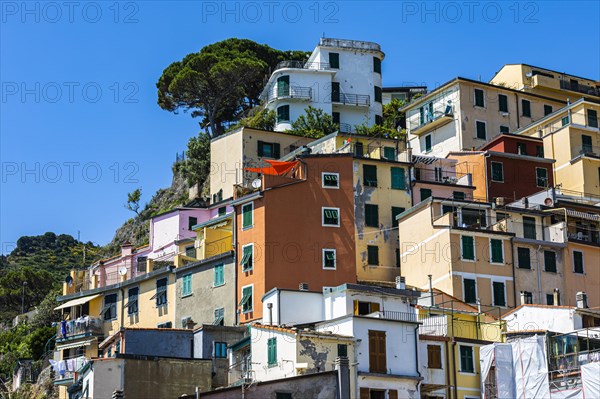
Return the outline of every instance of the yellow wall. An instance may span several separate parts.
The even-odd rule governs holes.
[[[588,299],[588,306],[597,309],[600,304],[600,247],[596,246],[577,243],[570,241],[565,252],[565,270],[564,275],[566,291],[561,295],[561,304],[572,306],[576,306],[576,293],[580,291],[587,293]],[[584,274],[574,273],[573,258],[573,251],[581,251],[584,255]]]

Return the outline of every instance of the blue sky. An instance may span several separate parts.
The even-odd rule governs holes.
[[[158,188],[169,186],[175,153],[183,151],[189,138],[197,133],[198,123],[187,114],[173,115],[156,106],[156,82],[165,66],[210,43],[232,37],[248,38],[281,49],[312,50],[321,36],[379,42],[386,56],[383,66],[384,85],[425,84],[432,88],[456,76],[487,80],[505,63],[527,63],[600,80],[600,11],[598,2],[569,2],[568,10],[562,2],[396,2],[328,1],[220,2],[163,1],[101,2],[35,2],[5,1],[1,3],[0,65],[1,97],[0,134],[1,178],[0,231],[3,254],[11,250],[19,236],[42,234],[47,231],[68,234],[101,244],[109,243],[116,228],[133,215],[123,207],[128,192],[142,186],[145,202]]]

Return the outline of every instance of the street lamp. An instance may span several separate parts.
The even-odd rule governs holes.
[[[21,314],[24,314],[24,306],[25,288],[26,284],[27,286],[27,281],[23,281],[22,286],[23,287],[22,292],[22,303]]]

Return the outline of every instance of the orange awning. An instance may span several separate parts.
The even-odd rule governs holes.
[[[265,175],[274,175],[281,176],[294,169],[300,161],[291,161],[291,162],[271,160],[264,160],[271,166],[259,168],[245,168],[246,171],[254,172],[259,173]]]

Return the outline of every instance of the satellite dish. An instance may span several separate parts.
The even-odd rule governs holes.
[[[70,287],[72,286],[73,282],[73,278],[71,276],[67,276],[65,279],[66,284]]]
[[[551,197],[550,199],[549,197],[545,199],[544,202],[545,205],[551,207],[549,206],[553,206],[554,202]]]
[[[119,267],[118,273],[122,276],[126,275],[127,273],[127,269],[125,267],[121,267],[120,269]]]
[[[256,179],[254,180],[253,180],[251,184],[253,188],[257,188],[256,189],[260,188],[262,184],[261,179]]]

